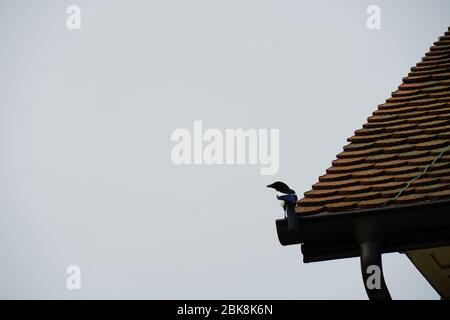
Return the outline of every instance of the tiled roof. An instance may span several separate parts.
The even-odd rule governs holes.
[[[406,204],[411,204],[450,198],[450,28],[434,45],[421,61],[411,71],[400,86],[384,104],[380,105],[363,127],[355,132],[341,152],[326,171],[298,203],[296,210],[300,215],[328,212],[340,212]]]

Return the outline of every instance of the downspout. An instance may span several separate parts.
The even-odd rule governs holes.
[[[391,296],[385,282],[382,266],[381,250],[380,249],[379,241],[369,240],[360,243],[360,251],[361,271],[365,289],[370,300],[392,300]]]
[[[361,259],[361,271],[365,289],[370,299],[391,299],[383,274],[381,253],[402,252],[444,246],[450,246],[450,217],[447,212],[450,205],[450,198],[422,203],[400,205],[346,212],[327,212],[298,217],[298,231],[289,231],[287,219],[276,219],[276,229],[279,242],[284,246],[302,244],[303,259],[305,263],[357,257]],[[380,282],[380,289],[371,289],[367,287],[367,280],[372,280],[373,270],[367,268],[373,265],[379,266]],[[425,209],[428,214],[423,214]]]

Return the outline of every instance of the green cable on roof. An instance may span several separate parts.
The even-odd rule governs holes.
[[[424,170],[417,176],[408,182],[405,187],[404,187],[392,198],[387,200],[384,205],[386,205],[397,200],[403,193],[406,189],[408,189],[413,182],[418,179],[419,179],[429,172],[427,171],[440,159],[446,152],[450,151],[450,144],[442,150],[430,164],[426,166]]]

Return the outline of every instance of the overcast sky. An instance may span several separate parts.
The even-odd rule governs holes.
[[[304,264],[299,246],[281,247],[273,223],[283,213],[267,184],[282,179],[301,194],[317,181],[355,130],[359,129],[369,115],[396,89],[402,79],[450,24],[450,4],[449,0],[345,1],[232,0],[108,1],[92,0],[0,1],[0,298],[169,298],[366,299],[358,259]],[[175,165],[171,159],[171,132],[182,127],[193,133],[194,120],[202,121],[204,129],[279,129],[279,172],[272,176],[260,175],[260,165]],[[394,299],[438,299],[438,295],[403,254],[383,255],[386,281]],[[82,277],[82,290],[68,290],[66,267],[78,264]],[[368,30],[366,8],[373,3],[381,8],[381,30]],[[81,9],[81,29],[68,30],[66,8],[75,4]]]

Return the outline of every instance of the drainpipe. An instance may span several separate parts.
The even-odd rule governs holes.
[[[360,252],[361,270],[365,289],[370,300],[392,300],[388,289],[386,285],[383,273],[380,245],[380,241],[370,240],[360,242]]]

